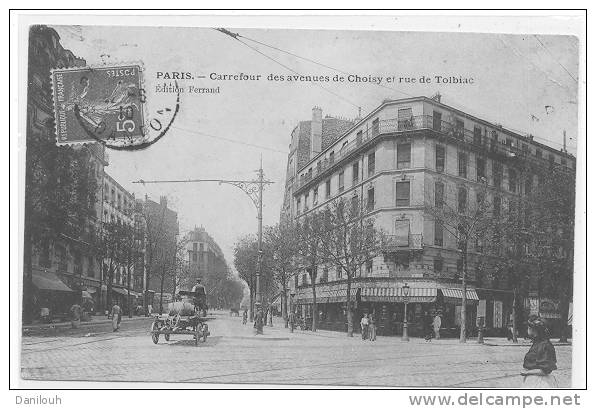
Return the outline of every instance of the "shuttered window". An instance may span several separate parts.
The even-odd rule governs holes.
[[[410,181],[403,181],[401,182],[396,182],[396,206],[410,206]]]

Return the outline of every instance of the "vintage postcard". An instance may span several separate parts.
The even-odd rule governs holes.
[[[165,17],[127,16],[116,19],[36,18],[22,21],[20,43],[26,71],[20,81],[22,145],[19,210],[24,213],[17,280],[20,308],[18,359],[20,381],[32,386],[41,381],[82,382],[130,382],[248,385],[518,389],[582,387],[586,362],[575,358],[584,349],[585,286],[584,250],[578,243],[576,202],[583,202],[586,187],[577,182],[585,168],[585,129],[583,125],[582,18],[570,19],[562,29],[548,30],[525,19],[527,32],[487,33],[462,16],[460,32],[423,20],[416,31],[382,24],[370,31],[358,17],[352,26],[302,28],[299,21],[282,28],[250,25],[250,18],[209,23],[190,17],[178,25]]]

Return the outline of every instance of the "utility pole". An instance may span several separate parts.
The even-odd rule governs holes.
[[[256,275],[256,303],[260,308],[262,301],[262,297],[260,285],[260,277],[262,270],[262,227],[263,192],[264,186],[275,182],[265,180],[262,165],[262,156],[261,158],[260,167],[257,171],[257,180],[247,180],[208,179],[167,180],[155,180],[147,181],[143,180],[133,181],[132,183],[148,184],[167,183],[191,183],[216,182],[219,184],[228,184],[237,187],[247,194],[254,204],[257,211],[258,229],[258,259]]]

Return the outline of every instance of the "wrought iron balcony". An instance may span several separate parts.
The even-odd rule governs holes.
[[[352,154],[369,141],[383,135],[420,130],[432,130],[444,138],[449,138],[454,142],[460,141],[487,154],[499,155],[503,158],[530,158],[539,161],[543,164],[547,163],[546,159],[540,159],[512,145],[508,145],[491,137],[469,130],[450,122],[437,119],[429,115],[420,115],[405,119],[396,118],[383,120],[379,120],[378,127],[367,128],[353,135],[353,139],[341,147],[340,151],[334,151],[334,155],[311,164],[310,171],[296,178],[297,183],[296,190],[300,189],[314,179],[323,174],[330,168]],[[493,132],[498,132],[496,125]]]
[[[385,237],[385,241],[383,245],[383,250],[386,252],[393,252],[413,250],[421,250],[423,247],[423,234],[409,234],[407,238],[403,236],[391,235]]]

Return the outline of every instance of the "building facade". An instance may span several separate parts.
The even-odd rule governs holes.
[[[48,231],[51,240],[40,240],[30,236],[25,238],[36,243],[32,248],[31,261],[31,271],[34,290],[33,294],[34,316],[39,313],[40,308],[48,308],[55,315],[65,314],[73,303],[80,303],[100,288],[101,260],[97,257],[94,247],[98,233],[101,227],[101,216],[103,209],[100,189],[97,190],[96,200],[83,221],[69,221],[75,228],[71,229],[65,228],[59,235]],[[28,144],[38,138],[55,141],[50,75],[50,70],[54,68],[85,66],[85,60],[77,57],[69,50],[64,49],[60,43],[60,38],[56,31],[46,26],[31,26],[29,34],[29,63],[27,99],[27,132],[28,150],[34,148]],[[88,144],[72,147],[85,162],[85,166],[90,176],[96,180],[99,189],[103,185],[104,168],[108,163],[108,158],[104,147],[99,144]],[[75,237],[63,231],[78,231]],[[28,161],[26,165],[29,169],[33,165]],[[47,174],[57,171],[50,168]],[[29,268],[26,260],[25,269]],[[35,198],[28,196],[30,201]]]
[[[462,290],[461,282],[462,258],[456,238],[425,210],[429,202],[444,202],[456,207],[476,202],[480,191],[486,191],[494,208],[506,208],[509,202],[539,183],[536,177],[524,171],[526,162],[548,167],[553,164],[575,172],[575,158],[563,150],[557,150],[535,141],[531,135],[525,136],[441,103],[440,96],[434,99],[423,97],[385,101],[364,118],[356,121],[326,142],[314,132],[308,144],[301,143],[299,127],[293,132],[288,161],[288,172],[282,218],[297,220],[307,213],[317,211],[336,198],[358,199],[378,227],[388,234],[388,244],[378,256],[366,263],[351,288],[356,301],[355,327],[363,313],[373,313],[383,334],[401,334],[404,318],[404,298],[401,290],[406,283],[411,287],[407,312],[411,333],[421,335],[426,314],[442,313],[445,332],[459,333]],[[477,268],[483,252],[477,243],[469,243],[467,328],[475,327],[476,317],[483,317],[486,326],[495,333],[504,332],[512,308],[513,294],[505,282]],[[319,267],[317,291],[320,326],[341,330],[346,329],[345,278],[334,265]],[[308,273],[297,275],[293,285],[294,303],[302,314],[309,315],[312,296]],[[319,108],[314,108],[312,124],[319,116]]]
[[[124,188],[112,177],[105,171],[102,189],[103,207],[102,221],[104,226],[110,223],[125,225],[134,231],[135,241],[133,259],[128,266],[123,262],[116,266],[112,278],[111,288],[112,292],[112,300],[117,300],[122,307],[127,311],[129,303],[127,299],[130,293],[132,308],[142,303],[144,271],[143,265],[136,260],[141,256],[137,253],[143,254],[144,249],[140,238],[144,236],[144,225],[139,224],[139,215],[135,196]],[[101,305],[106,305],[107,297],[107,285],[103,279]],[[104,279],[108,263],[104,260]]]
[[[168,207],[167,197],[161,195],[159,203],[151,200],[146,196],[144,201],[140,204],[142,208],[142,221],[138,220],[144,227],[144,273],[145,277],[144,282],[145,291],[147,295],[147,304],[152,306],[155,311],[172,300],[176,285],[175,276],[173,272],[177,267],[176,258],[179,230],[178,217],[177,213]]]

